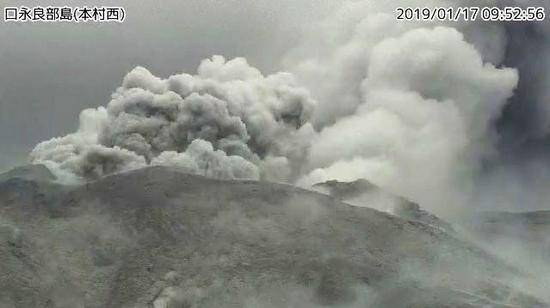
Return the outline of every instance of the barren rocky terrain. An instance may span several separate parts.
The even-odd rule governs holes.
[[[317,307],[549,307],[543,300],[516,287],[515,280],[529,280],[529,274],[456,235],[454,231],[418,219],[404,218],[366,207],[352,206],[335,197],[286,185],[257,181],[222,181],[184,173],[172,168],[152,167],[110,176],[84,185],[65,186],[54,183],[44,166],[30,166],[0,176],[0,307]]]

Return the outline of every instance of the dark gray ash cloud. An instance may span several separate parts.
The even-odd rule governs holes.
[[[37,142],[69,133],[77,128],[78,116],[81,110],[105,105],[109,101],[111,93],[119,86],[123,77],[136,66],[144,66],[157,76],[166,77],[179,72],[194,72],[202,59],[221,54],[229,59],[240,56],[267,74],[280,70],[278,59],[298,40],[301,29],[330,12],[332,8],[338,5],[338,1],[316,0],[304,2],[285,0],[276,2],[264,0],[227,1],[211,0],[162,1],[161,5],[152,1],[71,0],[69,5],[76,6],[89,5],[120,5],[128,9],[128,19],[122,24],[26,24],[0,23],[0,38],[4,43],[0,45],[0,143],[0,171],[27,162],[27,155]],[[26,6],[45,5],[41,1],[8,0],[1,2],[2,6]],[[67,5],[67,1],[50,1],[51,5]]]
[[[290,3],[246,2],[170,2],[158,7],[128,1],[129,20],[123,25],[56,25],[49,28],[32,25],[15,25],[3,28],[2,35],[16,38],[16,44],[2,49],[2,121],[1,137],[20,153],[39,141],[75,130],[74,120],[81,109],[107,106],[84,113],[76,134],[40,144],[31,155],[33,162],[46,162],[79,177],[90,178],[152,164],[176,165],[215,177],[229,178],[238,177],[286,181],[306,186],[318,181],[367,179],[431,208],[457,209],[464,205],[491,204],[484,191],[505,195],[519,189],[504,189],[500,183],[523,183],[506,177],[526,179],[534,190],[527,193],[539,195],[547,174],[531,173],[533,162],[547,167],[549,118],[548,91],[545,86],[548,74],[548,23],[428,22],[395,22],[395,6],[472,5],[472,1],[459,1],[396,1],[302,2],[297,6]],[[230,73],[209,73],[197,65],[214,54],[222,54],[231,65],[245,60],[231,60],[242,55],[248,62]],[[195,165],[207,156],[220,166],[250,164],[247,172],[238,176],[230,168],[220,173],[208,171],[210,164]],[[82,147],[81,131],[94,131],[94,141]],[[177,76],[187,76],[194,87],[173,84]],[[91,117],[101,123],[88,130],[83,127]],[[267,115],[277,124],[266,126],[260,119]],[[61,43],[44,39],[63,33]],[[24,35],[42,39],[40,47],[38,41],[22,39]],[[516,192],[511,200],[528,200]],[[527,208],[545,207],[528,201]],[[247,70],[262,78],[247,78]],[[522,201],[500,205],[512,208]],[[288,80],[274,85],[269,79]],[[239,95],[253,98],[242,101]]]

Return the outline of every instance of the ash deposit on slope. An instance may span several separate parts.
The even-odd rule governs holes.
[[[472,1],[416,0],[408,1],[346,1],[300,37],[282,59],[272,59],[281,72],[264,74],[241,57],[214,56],[200,62],[195,73],[181,72],[175,63],[170,77],[158,77],[141,65],[128,72],[104,106],[81,111],[77,132],[37,143],[28,160],[47,167],[25,167],[0,176],[2,256],[9,261],[0,269],[4,274],[2,297],[8,307],[52,306],[133,307],[207,306],[266,307],[415,307],[547,307],[548,270],[545,211],[506,214],[500,211],[548,208],[550,172],[547,146],[550,118],[547,101],[549,22],[514,24],[491,22],[395,22],[396,6],[472,6]],[[509,0],[505,4],[524,6],[526,2]],[[319,190],[329,196],[297,189]],[[496,5],[494,0],[475,3]],[[530,52],[537,47],[536,60]]]
[[[7,307],[290,307],[507,307],[548,307],[544,300],[515,285],[517,281],[530,281],[531,277],[479,248],[441,229],[413,220],[407,220],[365,207],[350,206],[325,195],[287,185],[256,181],[222,181],[172,170],[166,167],[156,166],[109,176],[85,185],[67,186],[21,176],[0,181],[0,307]]]

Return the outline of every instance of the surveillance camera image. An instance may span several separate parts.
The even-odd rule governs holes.
[[[550,25],[549,0],[54,0],[0,0],[0,308],[288,308],[550,308]]]

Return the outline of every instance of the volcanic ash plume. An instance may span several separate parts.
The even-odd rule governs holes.
[[[305,186],[329,180],[351,181],[364,178],[392,192],[406,197],[430,209],[442,204],[467,204],[482,162],[494,160],[498,136],[494,125],[518,83],[518,71],[502,65],[508,40],[502,24],[482,22],[396,22],[395,5],[408,6],[410,1],[345,2],[341,8],[325,20],[286,57],[286,67],[290,72],[264,76],[240,57],[229,62],[219,55],[202,62],[196,75],[180,74],[162,80],[140,66],[129,73],[106,107],[83,111],[80,117],[80,129],[75,133],[38,144],[31,155],[31,161],[45,164],[59,176],[93,179],[104,175],[151,165],[176,166],[189,172],[224,179],[262,179],[295,183]],[[419,5],[457,5],[461,2],[439,1],[412,1]]]
[[[310,172],[297,182],[303,186],[330,180],[350,181],[365,178],[385,188],[431,208],[456,201],[457,205],[464,204],[481,162],[494,156],[496,139],[494,125],[507,101],[512,95],[518,81],[518,71],[501,65],[506,44],[506,37],[502,25],[494,23],[469,22],[395,22],[395,6],[401,4],[411,5],[406,1],[367,1],[347,3],[333,16],[320,25],[321,30],[313,34],[287,58],[287,68],[297,76],[299,81],[311,88],[313,97],[319,102],[311,121],[319,131],[312,143],[308,160]]]
[[[378,45],[389,39],[397,39],[410,31],[417,29],[431,29],[442,26],[455,29],[463,34],[467,42],[473,45],[480,54],[484,62],[501,63],[503,58],[507,41],[506,34],[501,24],[478,21],[410,21],[403,22],[396,19],[396,7],[458,7],[471,5],[468,0],[392,0],[390,1],[346,1],[331,15],[307,32],[298,45],[284,59],[285,68],[296,75],[299,81],[305,85],[319,102],[312,119],[316,127],[323,127],[333,124],[340,118],[354,114],[359,106],[366,102],[362,97],[361,84],[367,76],[368,67],[375,64],[371,54]],[[402,55],[405,56],[413,50],[402,50]]]
[[[130,170],[150,165],[160,165],[180,167],[189,172],[224,179],[265,179],[279,181],[288,181],[297,176],[307,153],[310,139],[314,132],[308,121],[316,104],[306,90],[296,86],[293,76],[287,73],[280,73],[264,76],[241,57],[228,61],[220,56],[215,56],[201,62],[196,75],[180,74],[163,79],[154,76],[145,68],[137,67],[125,76],[122,86],[117,89],[107,106],[82,111],[78,130],[74,133],[46,141],[37,145],[31,154],[31,162],[45,164],[61,178],[92,179],[118,172]]]

